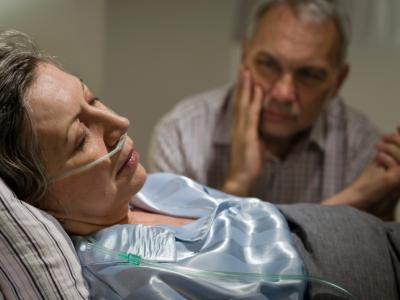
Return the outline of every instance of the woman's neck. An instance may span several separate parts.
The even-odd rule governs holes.
[[[149,212],[138,208],[133,209],[135,210],[130,211],[129,216],[129,224],[141,224],[151,226],[161,225],[165,225],[182,226],[192,222],[193,219],[174,217],[156,213]]]
[[[176,217],[161,214],[150,212],[137,208],[133,210],[127,209],[127,213],[116,221],[108,222],[92,222],[68,219],[59,219],[66,231],[72,234],[79,235],[88,235],[105,228],[118,224],[142,224],[148,226],[167,225],[178,226],[182,226],[187,224],[193,222],[193,219]]]
[[[122,211],[114,216],[101,216],[91,217],[87,216],[78,218],[70,218],[63,216],[52,215],[59,220],[62,225],[66,231],[72,234],[79,235],[88,235],[105,228],[118,224],[130,224],[130,210],[127,206],[126,210]]]

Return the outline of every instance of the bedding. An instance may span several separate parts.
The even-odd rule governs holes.
[[[293,244],[290,231],[283,216],[274,205],[252,198],[243,199],[205,187],[185,177],[171,174],[149,174],[144,186],[131,200],[132,209],[140,208],[169,215],[196,219],[191,223],[178,227],[169,225],[149,226],[138,224],[115,225],[101,230],[90,236],[73,238],[92,296],[96,299],[272,299],[302,299],[306,284],[303,280],[252,281],[239,276],[239,280],[216,276],[213,271],[222,272],[252,273],[282,275],[305,275],[303,262]],[[105,249],[117,252],[131,253],[156,264],[156,268],[145,265],[139,268],[114,255],[104,251]],[[176,266],[205,271],[208,275],[198,277],[193,272],[185,273],[175,270],[165,269],[165,266]],[[95,248],[84,242],[86,238],[95,241]]]
[[[83,278],[80,265],[70,239],[57,221],[46,213],[18,199],[0,178],[0,289],[5,299],[89,299],[89,294]]]
[[[94,300],[101,294],[111,295],[117,299],[121,296],[128,299],[131,292],[126,287],[132,288],[131,282],[138,288],[132,292],[141,299],[165,299],[164,294],[158,294],[163,288],[170,293],[181,292],[178,288],[187,285],[196,298],[206,280],[199,281],[180,275],[143,268],[140,272],[123,270],[130,268],[127,263],[109,255],[82,251],[77,243],[77,248],[83,262],[86,275],[89,279],[88,286],[84,281],[81,268],[71,245],[71,241],[57,221],[47,214],[17,199],[0,178],[0,299],[89,299],[88,287]],[[400,279],[400,223],[385,223],[374,217],[355,209],[343,206],[328,207],[320,205],[300,204],[297,205],[282,205],[277,207],[289,226],[295,247],[303,261],[306,273],[311,276],[326,279],[343,287],[361,299],[399,299]],[[134,198],[132,204],[153,211],[165,211],[203,220],[219,205],[218,201],[213,202],[212,198],[225,198],[224,194],[187,180],[175,180],[163,174],[166,184],[160,184],[160,181],[148,180],[146,188]],[[188,252],[192,247],[185,248],[182,241],[190,239],[183,230],[170,227],[161,228],[181,237],[181,242],[172,240],[167,236],[158,242],[162,247],[151,248],[150,244],[135,245],[130,249],[119,246],[128,245],[127,240],[114,240],[115,249],[139,253],[146,258],[154,258],[164,261],[182,261],[182,251]],[[332,295],[333,289],[310,282],[306,291],[306,298],[317,299],[325,299]],[[209,266],[205,260],[193,261],[192,266],[202,269],[207,267],[211,270],[222,270],[223,260],[208,260]],[[118,225],[107,232],[100,232],[94,236],[105,248],[111,245],[106,235],[127,225]],[[179,209],[172,207],[171,200],[187,197],[190,193],[199,195],[193,201],[175,203]],[[134,232],[144,234],[158,234],[156,229],[143,229]],[[234,245],[229,238],[225,243],[220,243],[221,247]],[[203,202],[208,201],[208,206],[196,205],[196,201]],[[239,264],[229,264],[228,268],[236,268]],[[230,207],[229,212],[235,214],[235,207]],[[197,223],[199,229],[208,227]],[[177,246],[175,250],[170,246],[171,242]],[[126,281],[119,281],[120,277],[125,276]],[[147,201],[146,195],[155,201]],[[217,290],[217,294],[228,291]],[[237,224],[242,220],[236,218]],[[118,295],[117,288],[122,293]],[[189,255],[187,261],[191,263]],[[108,280],[114,283],[109,285]]]
[[[280,289],[271,285],[254,282],[231,282],[225,283],[211,274],[208,278],[196,278],[180,272],[145,266],[138,268],[127,261],[127,252],[137,254],[152,261],[171,262],[175,265],[210,271],[278,273],[283,274],[302,274],[328,281],[323,284],[320,280],[307,281],[304,299],[399,299],[400,281],[400,223],[384,223],[378,218],[348,206],[330,206],[311,204],[281,205],[276,207],[267,203],[262,204],[256,199],[248,198],[244,201],[203,186],[185,177],[165,174],[150,174],[143,188],[132,200],[133,210],[137,207],[155,212],[162,212],[175,216],[193,217],[197,221],[180,227],[167,226],[151,227],[139,225],[117,225],[101,230],[89,237],[100,249],[90,245],[81,238],[75,239],[75,244],[92,296],[96,299],[275,299],[301,299],[302,283],[293,281],[278,282]],[[115,251],[123,252],[117,255]]]

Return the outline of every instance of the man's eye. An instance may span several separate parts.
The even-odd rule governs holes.
[[[261,67],[278,72],[280,71],[280,67],[277,62],[271,59],[258,59],[257,62],[257,64]]]
[[[300,80],[323,81],[324,80],[326,76],[325,72],[320,70],[306,69],[300,69],[297,74]]]

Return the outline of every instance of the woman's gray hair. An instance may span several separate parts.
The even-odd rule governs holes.
[[[252,37],[260,21],[269,10],[277,6],[284,5],[289,7],[300,18],[306,20],[320,22],[331,20],[333,20],[336,26],[339,37],[339,44],[337,56],[339,63],[344,63],[347,58],[348,49],[351,39],[351,24],[350,19],[341,4],[341,0],[267,0],[260,4],[256,9],[248,29],[248,38]]]
[[[43,53],[29,36],[16,30],[0,31],[0,155],[0,176],[20,199],[36,205],[44,194],[47,188],[47,184],[36,135],[33,129],[29,115],[29,108],[26,99],[27,92],[35,80],[37,66],[41,62],[53,63],[51,58]]]

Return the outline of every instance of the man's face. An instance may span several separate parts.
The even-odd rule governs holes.
[[[337,56],[338,42],[338,37],[334,21],[319,23],[299,19],[287,6],[278,6],[270,10],[260,21],[251,40],[244,45],[242,61],[243,67],[248,68],[255,82],[263,88],[264,94],[264,104],[260,118],[260,133],[265,138],[289,140],[297,134],[311,127],[329,99],[336,94],[347,73],[347,66],[339,67]]]

